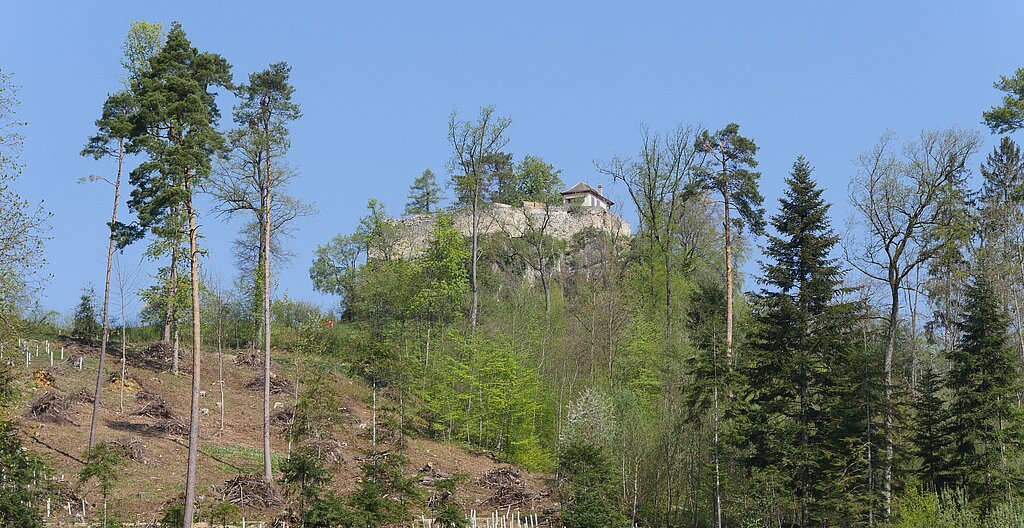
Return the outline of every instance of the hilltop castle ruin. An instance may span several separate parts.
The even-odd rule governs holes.
[[[479,235],[504,233],[512,238],[520,237],[531,230],[543,230],[545,234],[561,240],[569,241],[578,233],[590,228],[607,233],[615,238],[626,239],[631,236],[631,225],[609,209],[614,203],[603,195],[603,188],[599,185],[597,190],[582,181],[562,193],[563,204],[553,205],[535,202],[523,202],[518,206],[496,203],[481,208],[479,222]],[[427,248],[432,236],[436,218],[433,214],[421,214],[397,220],[398,238],[394,252],[399,258],[409,259],[421,255]],[[454,226],[465,236],[471,236],[472,216],[468,209],[460,209],[452,213]]]

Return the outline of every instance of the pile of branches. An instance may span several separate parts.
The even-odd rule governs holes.
[[[58,500],[53,501],[58,504],[61,502],[70,502],[76,507],[82,502],[83,498],[78,494],[78,490],[67,482],[55,480],[49,480],[47,487],[49,492]]]
[[[142,416],[160,420],[165,419],[172,419],[177,418],[176,414],[172,411],[166,401],[158,397],[156,397],[145,404],[139,409],[132,413],[134,416]]]
[[[437,481],[449,480],[453,477],[436,469],[432,463],[428,463],[419,469],[420,479],[420,483],[424,486],[433,487]]]
[[[166,419],[158,421],[149,428],[156,432],[165,434],[169,436],[185,436],[189,432],[187,424],[177,418],[173,419]]]
[[[113,442],[114,444],[123,449],[127,457],[131,460],[140,463],[145,463],[145,456],[147,447],[140,437],[133,435],[123,437]]]
[[[43,422],[47,422],[59,425],[78,425],[68,417],[71,408],[71,403],[65,398],[51,391],[47,391],[34,398],[29,406],[27,416],[32,419]]]
[[[290,393],[293,391],[293,385],[288,379],[271,372],[270,377],[270,390],[271,394]],[[248,382],[245,387],[251,390],[263,390],[264,386],[264,376],[260,374]]]
[[[300,445],[313,450],[317,453],[318,459],[327,466],[331,466],[339,464],[344,461],[343,450],[344,444],[335,440],[327,438],[321,439],[309,439],[302,441]]]
[[[506,466],[496,468],[486,472],[477,480],[479,484],[495,489],[495,493],[481,504],[485,506],[497,508],[504,508],[522,505],[535,498],[533,494],[527,491],[525,482],[519,472],[511,467]]]
[[[271,415],[271,425],[278,427],[287,428],[293,424],[295,416],[293,406],[286,404],[275,410]]]
[[[170,364],[173,358],[173,347],[170,342],[162,341],[157,341],[140,351],[135,351],[127,355],[128,363],[134,366],[155,370],[161,369]]]
[[[220,485],[211,486],[211,490],[221,500],[227,501],[245,508],[252,508],[263,509],[282,506],[283,502],[275,488],[260,475],[250,474],[239,474]]]
[[[162,398],[160,396],[145,390],[141,390],[136,394],[135,398],[138,403],[148,403],[156,401],[162,401]]]
[[[92,393],[84,389],[79,389],[67,394],[65,398],[68,402],[75,404],[92,404],[95,399]]]
[[[156,420],[156,423],[150,426],[151,430],[173,436],[182,436],[188,433],[188,427],[170,408],[166,400],[154,394],[143,391],[136,396],[137,400],[146,402],[141,408],[132,413],[133,415],[151,418]]]
[[[262,353],[255,350],[251,350],[239,354],[235,357],[234,361],[236,365],[256,370],[262,369],[263,365],[263,360]]]

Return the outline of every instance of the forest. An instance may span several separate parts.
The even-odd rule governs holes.
[[[453,448],[543,479],[553,505],[534,511],[524,504],[518,526],[608,527],[1024,527],[1024,155],[1012,136],[1024,126],[1024,69],[996,80],[992,108],[977,110],[985,129],[926,129],[910,139],[884,133],[841,174],[818,174],[813,151],[794,159],[788,175],[758,172],[759,143],[735,123],[638,129],[634,143],[594,163],[595,175],[621,191],[633,226],[631,237],[591,227],[564,239],[547,222],[570,181],[540,155],[513,156],[508,149],[512,119],[493,106],[449,116],[447,165],[412,178],[402,214],[373,199],[358,224],[322,241],[314,255],[297,257],[287,250],[296,220],[317,214],[314,204],[290,193],[289,183],[304,176],[289,160],[292,125],[304,116],[288,63],[279,62],[247,75],[233,72],[227,56],[195,48],[181,24],[135,21],[123,41],[123,78],[110,80],[110,92],[79,154],[96,160],[95,185],[109,185],[110,202],[83,205],[110,213],[103,288],[84,289],[72,321],[61,325],[38,304],[50,211],[18,194],[24,125],[18,113],[18,78],[0,73],[0,528],[52,526],[49,497],[62,506],[68,492],[54,483],[54,453],[39,445],[57,425],[38,426],[38,416],[68,420],[72,391],[46,390],[72,374],[84,380],[82,442],[71,448],[83,524],[112,527],[141,519],[119,474],[134,452],[109,434],[112,417],[138,407],[182,447],[147,466],[156,473],[174,457],[177,487],[153,518],[162,526],[241,523],[241,509],[228,495],[214,501],[207,485],[208,448],[236,407],[225,404],[225,377],[253,370],[252,462],[236,481],[277,498],[275,527],[477,526],[463,475],[428,478],[406,458],[414,441]],[[371,423],[359,450],[332,464],[326,455],[344,421],[339,389],[356,383]],[[181,416],[171,412],[171,382],[161,382],[169,400],[125,402],[126,387],[146,368],[180,381]],[[336,300],[328,309],[278,292],[274,275],[285,266],[308,266],[313,287]],[[233,256],[209,255],[204,247],[203,218],[241,219]],[[527,202],[539,212],[516,232],[481,232],[496,206]],[[160,269],[148,282],[127,280],[115,257],[134,244]],[[429,243],[410,257],[399,218],[431,216]],[[847,185],[852,221],[835,218],[822,190]],[[226,285],[205,270],[209,259],[231,259],[239,275]],[[779,203],[765,203],[758,182],[769,177],[786,182]],[[81,351],[78,366],[53,374],[57,348]],[[136,298],[139,324],[127,324],[126,298]],[[984,151],[985,133],[999,138],[995,149]],[[284,419],[275,401],[293,401]]]

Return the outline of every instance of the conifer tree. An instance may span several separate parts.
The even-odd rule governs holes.
[[[1019,410],[1016,406],[1018,359],[1008,344],[1008,321],[991,284],[983,273],[976,273],[968,292],[964,319],[961,325],[962,342],[949,357],[951,367],[948,376],[948,384],[951,394],[949,409],[953,433],[950,473],[956,476],[956,484],[964,489],[969,499],[987,510],[996,502],[1009,495],[1012,480],[1009,460],[1020,445],[1018,421]]]
[[[145,229],[160,225],[177,225],[175,217],[183,213],[184,235],[189,241],[188,258],[190,265],[192,335],[192,388],[184,513],[184,528],[191,528],[195,507],[196,464],[198,452],[202,354],[201,327],[198,212],[193,201],[194,195],[211,171],[211,157],[224,148],[224,138],[216,128],[219,112],[212,88],[231,85],[230,65],[220,55],[200,51],[192,46],[180,24],[174,23],[168,33],[164,47],[150,59],[150,68],[131,86],[139,110],[133,117],[135,132],[132,140],[149,157],[130,173],[130,180],[134,187],[129,205],[137,214],[140,228]]]
[[[830,253],[838,240],[827,217],[830,206],[822,197],[822,190],[811,177],[812,168],[801,156],[794,164],[778,214],[770,220],[777,234],[769,236],[765,254],[770,260],[763,264],[765,286],[755,312],[756,329],[745,372],[750,392],[742,421],[745,437],[754,448],[747,462],[752,466],[781,476],[781,490],[790,490],[800,526],[820,523],[823,512],[820,501],[827,493],[831,444],[829,436],[831,373],[834,356],[846,346],[845,336],[851,323],[843,307],[835,304],[844,272]]]
[[[734,285],[733,254],[733,230],[739,233],[746,224],[754,234],[760,234],[764,227],[762,197],[758,188],[760,173],[752,170],[758,165],[755,158],[758,148],[753,141],[739,134],[739,124],[731,123],[713,134],[704,131],[696,140],[697,149],[710,158],[710,162],[699,170],[697,180],[701,187],[720,196],[724,210],[723,232],[725,245],[726,291],[727,318],[726,322],[725,351],[727,369],[733,369],[733,329],[734,311],[733,307]]]
[[[912,440],[917,456],[921,459],[919,471],[920,479],[927,489],[938,493],[945,487],[948,477],[946,469],[948,465],[949,433],[946,408],[940,394],[943,387],[943,378],[930,367],[923,372],[916,397],[913,402],[913,408],[915,412],[915,420],[912,432]]]
[[[424,170],[422,174],[414,180],[410,187],[408,196],[409,200],[405,207],[405,214],[409,215],[428,214],[438,209],[441,193],[441,189],[436,180],[436,174],[429,168]]]

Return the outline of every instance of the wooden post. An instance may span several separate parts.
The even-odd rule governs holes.
[[[65,357],[64,356],[64,347],[63,345],[61,346],[60,357],[61,361],[64,361]]]

